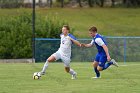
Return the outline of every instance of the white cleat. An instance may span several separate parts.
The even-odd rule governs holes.
[[[71,79],[73,79],[73,80],[77,78],[76,75],[77,77],[77,73],[76,73],[74,74],[73,74]]]
[[[98,79],[102,77],[100,77],[92,77],[92,79]]]
[[[119,66],[117,62],[113,59],[111,59],[111,62],[113,62],[113,65],[117,67]]]

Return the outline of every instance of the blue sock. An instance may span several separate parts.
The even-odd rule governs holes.
[[[96,72],[96,77],[100,77],[100,73],[97,69],[97,68],[98,67],[94,68],[95,74]]]
[[[109,62],[105,64],[103,68],[103,70],[107,69],[109,66],[113,64],[113,62]]]

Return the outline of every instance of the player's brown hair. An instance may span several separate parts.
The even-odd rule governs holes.
[[[97,32],[97,28],[94,26],[93,26],[88,30],[92,32]]]
[[[70,27],[67,25],[63,25],[63,27],[64,27],[68,30],[70,30]]]

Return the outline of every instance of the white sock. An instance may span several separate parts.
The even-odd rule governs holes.
[[[72,75],[74,75],[76,72],[72,69],[70,68],[69,74],[70,73]]]
[[[46,70],[48,67],[48,61],[46,61],[41,72],[46,72]]]

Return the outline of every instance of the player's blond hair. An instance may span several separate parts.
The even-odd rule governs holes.
[[[64,27],[68,30],[70,30],[70,27],[67,25],[63,25],[63,27]]]
[[[97,32],[97,28],[94,26],[93,26],[88,30],[92,32]]]

